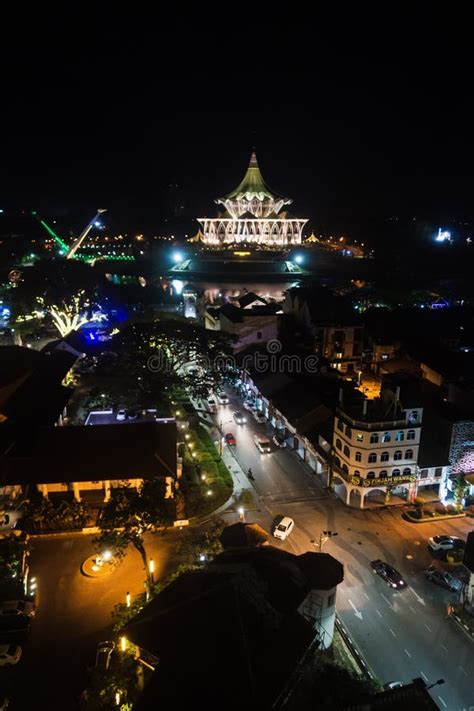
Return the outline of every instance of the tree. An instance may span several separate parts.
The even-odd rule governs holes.
[[[144,536],[145,532],[156,533],[158,528],[171,522],[172,518],[169,501],[165,501],[166,483],[163,478],[155,478],[144,482],[139,490],[129,487],[125,487],[113,493],[111,498],[104,508],[98,522],[101,535],[93,541],[99,552],[110,549],[116,559],[121,560],[125,556],[127,547],[131,544],[140,555],[142,560],[148,585],[152,586],[152,578],[149,570],[148,559],[145,547]]]
[[[57,303],[53,303],[47,300],[47,297],[37,297],[38,305],[46,311],[50,316],[54,324],[63,338],[73,331],[78,331],[84,324],[103,320],[104,316],[99,312],[94,312],[92,303],[86,295],[84,290],[80,290],[69,298],[65,298]]]
[[[192,563],[199,563],[204,564],[208,559],[213,558],[220,553],[223,549],[220,539],[222,532],[225,527],[225,523],[221,518],[212,523],[205,529],[187,536],[178,546],[178,552],[187,556]]]
[[[124,374],[128,378],[132,377],[146,395],[150,395],[160,390],[164,390],[171,394],[174,389],[185,389],[192,397],[207,397],[210,391],[219,384],[228,367],[233,366],[232,347],[232,337],[224,333],[209,330],[197,324],[173,319],[160,319],[150,323],[135,323],[117,336],[113,346],[119,354],[118,372]]]
[[[468,486],[464,478],[464,474],[460,474],[452,477],[453,484],[454,504],[457,511],[461,511],[463,506],[462,501],[466,494]]]

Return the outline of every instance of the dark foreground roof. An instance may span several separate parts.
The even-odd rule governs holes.
[[[174,421],[166,423],[136,423],[124,425],[112,425],[69,427],[40,427],[32,436],[27,432],[22,439],[19,435],[8,455],[0,458],[0,480],[8,484],[46,483],[114,480],[133,478],[151,478],[157,476],[173,476],[176,471],[176,425]]]
[[[316,636],[313,626],[299,614],[298,608],[310,589],[324,589],[331,581],[334,585],[342,580],[343,566],[330,556],[313,553],[297,556],[271,546],[251,547],[226,550],[203,569],[183,574],[160,593],[122,631],[134,644],[160,660],[136,707],[137,711],[149,711],[171,705],[173,709],[197,708],[214,709],[270,709]]]

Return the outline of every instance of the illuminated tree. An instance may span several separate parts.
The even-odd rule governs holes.
[[[465,480],[463,473],[454,477],[453,478],[453,485],[454,505],[458,512],[462,510],[462,501],[465,496],[467,491],[468,485]]]
[[[97,313],[93,313],[91,301],[86,297],[84,290],[80,290],[68,300],[64,299],[58,304],[49,302],[43,297],[37,297],[37,302],[51,317],[54,324],[63,338],[73,331],[78,331],[84,324],[102,320],[103,316]]]
[[[170,500],[165,500],[166,486],[165,480],[161,478],[146,480],[138,491],[134,488],[126,487],[114,492],[110,500],[103,509],[98,524],[100,535],[93,541],[99,552],[106,550],[112,550],[114,557],[120,561],[125,556],[127,547],[131,544],[141,556],[148,585],[151,586],[153,581],[150,573],[148,558],[145,547],[144,533],[156,533],[159,528],[171,522],[173,518],[172,504]]]

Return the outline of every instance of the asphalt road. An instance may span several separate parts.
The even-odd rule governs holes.
[[[427,538],[440,532],[464,537],[473,526],[469,519],[457,519],[435,523],[411,524],[401,519],[402,507],[363,511],[349,508],[322,487],[317,476],[292,451],[273,448],[272,454],[260,454],[253,441],[253,432],[270,433],[270,426],[257,424],[251,415],[242,409],[241,401],[229,392],[230,404],[219,408],[215,420],[223,423],[222,432],[233,432],[238,442],[233,453],[245,472],[251,467],[255,479],[252,485],[259,495],[261,511],[247,513],[247,520],[257,521],[269,531],[275,515],[286,515],[295,519],[295,529],[285,543],[272,538],[272,543],[298,554],[314,549],[311,540],[318,540],[322,530],[330,530],[338,533],[325,544],[324,549],[344,563],[345,579],[338,591],[338,612],[373,672],[383,683],[396,680],[407,682],[420,675],[428,684],[444,678],[445,682],[429,691],[440,708],[455,711],[474,706],[474,686],[472,676],[473,643],[446,615],[447,603],[456,599],[455,595],[427,581],[423,572],[432,560],[427,547]],[[370,561],[380,557],[398,569],[409,584],[403,592],[394,591],[370,569]],[[238,426],[232,419],[232,413],[237,409],[247,414],[247,424]]]

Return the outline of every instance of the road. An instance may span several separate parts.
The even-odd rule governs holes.
[[[322,530],[331,530],[339,533],[325,544],[324,550],[344,563],[345,579],[338,591],[338,612],[373,672],[383,683],[396,680],[407,682],[420,675],[428,684],[443,678],[446,682],[429,691],[440,708],[454,711],[474,706],[474,688],[472,682],[473,642],[446,616],[447,602],[456,600],[454,595],[427,581],[423,572],[432,561],[427,546],[427,539],[432,535],[443,533],[465,537],[473,526],[469,519],[457,519],[435,523],[411,524],[401,518],[402,509],[398,507],[365,511],[349,508],[322,487],[318,478],[292,451],[273,448],[272,454],[260,454],[253,441],[254,432],[271,432],[270,426],[257,424],[251,415],[242,409],[241,400],[228,391],[230,402],[228,406],[219,406],[215,421],[223,423],[223,433],[233,432],[238,442],[233,453],[245,472],[251,466],[254,477],[253,486],[259,496],[261,511],[247,513],[247,520],[257,521],[269,531],[276,515],[287,515],[295,520],[295,529],[285,543],[272,538],[272,544],[298,554],[314,549],[311,540],[317,540]],[[381,558],[400,570],[409,587],[403,592],[392,591],[370,568],[370,560]],[[247,414],[247,424],[238,426],[232,419],[232,413],[237,409]]]

